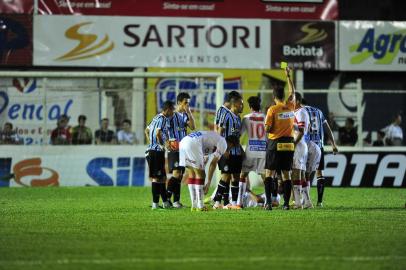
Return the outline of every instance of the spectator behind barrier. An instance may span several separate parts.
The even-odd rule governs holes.
[[[12,123],[8,122],[7,121],[4,125],[3,130],[0,131],[0,144],[21,144],[22,142],[21,140],[16,132],[17,131],[13,131],[13,127]]]
[[[346,119],[345,126],[339,128],[339,140],[341,145],[346,146],[353,146],[356,144],[358,137],[356,128],[354,126],[354,120],[350,117]]]
[[[76,145],[91,144],[92,144],[92,132],[90,128],[85,125],[87,118],[85,115],[79,115],[78,120],[78,125],[72,128],[72,144]]]
[[[54,145],[67,145],[71,144],[72,138],[70,131],[70,127],[68,125],[69,121],[69,117],[66,115],[61,115],[57,122],[57,127],[52,131],[51,136],[51,144]]]
[[[127,144],[131,145],[134,144],[138,144],[138,141],[135,133],[131,131],[131,120],[127,119],[124,119],[122,123],[122,130],[118,131],[117,134],[117,139],[119,144]]]
[[[402,121],[402,117],[400,112],[394,117],[394,121],[388,126],[386,127],[381,131],[385,132],[386,136],[385,137],[385,141],[386,145],[391,146],[399,146],[403,145],[403,133],[402,129],[400,125]]]
[[[381,131],[378,131],[377,134],[377,140],[374,141],[372,145],[373,146],[382,146],[386,145],[384,143],[385,132]]]
[[[103,118],[101,121],[101,125],[100,129],[95,131],[95,144],[99,145],[104,144],[116,144],[117,142],[114,131],[109,129],[109,119],[107,118]]]

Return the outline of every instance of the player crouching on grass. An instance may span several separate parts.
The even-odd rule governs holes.
[[[206,211],[207,209],[204,205],[204,195],[208,192],[217,163],[221,156],[228,157],[231,148],[239,144],[239,139],[235,136],[229,136],[224,138],[214,131],[196,131],[183,138],[180,143],[179,150],[179,165],[185,167],[188,175],[188,187],[190,192],[191,202],[191,210]],[[205,177],[205,167],[204,156],[212,153],[212,158],[208,171],[208,181],[204,187]]]
[[[149,142],[146,154],[146,158],[149,168],[149,176],[152,182],[151,189],[152,187],[152,197],[153,201],[152,206],[153,210],[159,208],[159,197],[161,196],[163,204],[163,208],[170,208],[171,206],[168,201],[166,187],[165,155],[165,148],[171,149],[167,135],[167,130],[169,118],[173,116],[175,108],[173,102],[169,101],[163,102],[162,112],[155,116],[145,130],[145,134]]]

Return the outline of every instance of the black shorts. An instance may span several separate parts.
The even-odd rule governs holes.
[[[266,157],[266,161],[265,168],[269,170],[277,170],[290,171],[292,168],[294,151],[293,144],[293,137],[283,137],[276,140],[269,140],[267,146]],[[280,144],[280,148],[278,150],[278,144]]]
[[[321,148],[321,155],[319,165],[320,166],[316,169],[319,170],[324,170],[325,166],[325,162],[324,158],[325,160],[324,156],[325,156],[324,152],[324,148]]]
[[[174,169],[175,170],[179,170],[183,174],[185,169],[183,166],[179,166],[179,152],[177,151],[172,151],[168,152],[168,169],[169,173],[172,173]]]
[[[149,177],[151,178],[155,178],[162,179],[166,178],[165,163],[165,153],[166,152],[162,151],[149,150],[146,154],[146,159],[148,163],[149,169]]]
[[[218,166],[222,174],[240,174],[242,169],[242,161],[243,163],[242,155],[229,155],[229,158],[225,158],[223,155],[218,162]]]

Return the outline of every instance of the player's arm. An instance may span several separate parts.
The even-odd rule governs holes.
[[[304,134],[304,127],[298,126],[298,132],[296,137],[294,141],[294,144],[297,145],[297,144],[302,138]]]
[[[248,120],[245,116],[242,120],[241,130],[240,133],[241,137],[247,132],[248,128],[247,129],[248,124]]]
[[[150,131],[149,126],[147,126],[144,131],[145,137],[147,141],[147,144],[150,144],[150,140],[149,135]]]
[[[188,116],[188,124],[187,122],[188,127],[192,130],[195,130],[196,126],[195,128],[195,120],[193,115],[191,111],[189,106],[187,106],[186,113]]]
[[[326,130],[327,135],[332,145],[333,152],[334,154],[338,152],[338,148],[337,148],[335,140],[334,135],[327,121],[324,121],[323,125]]]
[[[270,133],[272,126],[273,120],[272,122],[273,118],[273,114],[272,107],[270,107],[267,112],[264,124],[265,129],[266,133]]]
[[[295,86],[292,81],[291,76],[291,68],[287,67],[286,66],[285,73],[288,84],[289,94],[288,100],[291,102],[294,102],[295,98]]]
[[[215,155],[210,163],[208,171],[208,176],[207,183],[205,185],[204,190],[204,194],[207,194],[211,184],[212,178],[216,169],[217,165],[218,162],[220,157],[216,155]]]
[[[167,142],[164,141],[163,137],[163,133],[162,129],[158,128],[157,129],[156,133],[156,137],[158,144],[160,144],[162,146],[166,144]]]

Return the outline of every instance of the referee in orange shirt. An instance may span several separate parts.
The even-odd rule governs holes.
[[[268,142],[266,155],[265,174],[264,184],[267,203],[264,207],[267,210],[272,210],[271,195],[276,196],[278,183],[275,177],[277,171],[281,171],[282,175],[284,196],[284,210],[289,210],[289,203],[292,185],[290,177],[291,170],[295,145],[293,133],[295,101],[295,89],[290,77],[290,69],[288,66],[285,71],[289,87],[289,97],[285,102],[285,95],[283,87],[276,86],[273,90],[275,104],[268,109],[265,121],[265,128],[268,135]]]

